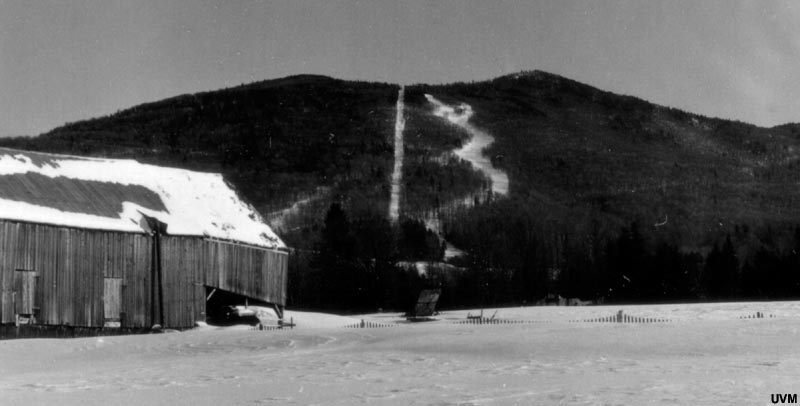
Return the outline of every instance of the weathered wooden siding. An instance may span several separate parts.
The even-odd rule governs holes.
[[[288,255],[284,252],[265,250],[244,246],[213,241],[206,241],[205,254],[207,261],[206,276],[207,284],[228,291],[250,297],[257,298],[270,303],[285,304],[287,275],[287,263]]]
[[[122,285],[123,279],[121,278],[108,278],[104,278],[104,287],[103,300],[104,316],[106,320],[119,320],[122,313],[121,300]]]
[[[161,247],[164,302],[164,319],[165,325],[192,326],[196,320],[203,320],[205,316],[205,294],[203,274],[204,265],[202,256],[203,240],[199,238],[173,237],[161,236]]]
[[[104,296],[106,276],[121,278],[122,292],[120,299],[120,311],[126,314],[125,325],[132,327],[145,327],[151,325],[149,317],[149,295],[151,248],[150,238],[143,234],[138,234],[76,229],[35,224],[0,221],[0,285],[5,299],[0,310],[0,321],[6,324],[15,320],[14,302],[18,308],[22,293],[14,281],[15,275],[25,270],[35,274],[35,288],[34,304],[37,323],[54,325],[67,324],[74,326],[101,327],[105,323]]]
[[[205,239],[176,236],[162,236],[162,267],[164,276],[165,314],[165,325],[192,325],[195,320],[204,318],[205,304],[205,286],[217,288],[270,303],[285,305],[288,255],[284,252],[269,250]]]
[[[160,321],[157,313],[153,319],[152,308],[158,305],[152,270],[153,237],[143,234],[79,229],[0,220],[0,323],[14,322],[16,314],[26,306],[36,308],[37,322],[42,324],[102,327],[107,316],[104,302],[108,301],[118,308],[123,327],[148,327]],[[162,236],[161,244],[164,327],[189,327],[205,317],[205,286],[214,287],[272,303],[285,304],[287,269],[287,253],[185,236]],[[108,285],[119,286],[119,298],[105,298]],[[34,290],[34,295],[25,302],[21,291],[23,284]]]
[[[33,314],[36,308],[38,307],[34,295],[36,291],[37,280],[38,278],[36,272],[24,270],[16,270],[14,277],[15,281],[14,286],[14,290],[15,294],[14,299],[16,306],[15,312],[18,314]]]

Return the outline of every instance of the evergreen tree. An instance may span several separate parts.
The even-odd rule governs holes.
[[[638,223],[632,223],[630,228],[623,228],[618,239],[610,243],[607,249],[608,263],[608,269],[607,273],[608,279],[609,295],[612,299],[624,301],[641,301],[645,295],[645,291],[652,283],[647,273],[649,266],[649,256],[646,249],[644,236],[640,233]]]
[[[731,240],[730,235],[728,235],[721,248],[716,243],[712,251],[708,254],[704,271],[704,288],[710,298],[717,299],[730,299],[736,295],[739,282],[739,264],[737,256]]]

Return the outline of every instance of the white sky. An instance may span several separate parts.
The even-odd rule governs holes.
[[[137,104],[191,92],[208,90],[301,73],[318,73],[336,77],[401,83],[481,80],[521,70],[539,69],[560,74],[598,87],[703,114],[768,126],[800,120],[800,4],[790,1],[566,1],[392,1],[306,1],[70,0],[0,0],[0,135],[34,135],[66,122],[108,114]]]

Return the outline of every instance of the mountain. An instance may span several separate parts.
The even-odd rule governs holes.
[[[551,73],[533,70],[481,82],[407,86],[405,90],[405,155],[402,216],[429,224],[437,211],[442,235],[469,253],[454,263],[468,269],[482,269],[481,277],[500,287],[487,294],[466,286],[459,294],[493,302],[531,300],[556,292],[585,297],[643,301],[649,298],[714,297],[737,294],[772,297],[780,284],[800,287],[800,280],[785,282],[783,267],[800,240],[794,231],[800,223],[800,191],[797,173],[800,166],[800,124],[788,124],[771,128],[698,115],[601,90]],[[393,134],[399,85],[344,81],[316,75],[300,75],[146,103],[108,116],[64,125],[34,138],[0,139],[0,146],[61,153],[136,159],[149,163],[220,172],[279,229],[289,245],[315,250],[326,241],[326,224],[349,224],[354,255],[374,258],[389,249],[392,258],[439,257],[435,242],[412,249],[413,241],[377,243],[378,228],[358,238],[358,230],[385,225],[393,160]],[[510,184],[508,197],[487,196],[487,178],[470,165],[447,154],[470,138],[466,132],[434,116],[426,93],[454,106],[465,102],[475,113],[470,122],[496,138],[486,151],[494,166],[507,172]],[[735,272],[722,278],[736,278],[736,287],[721,293],[710,287],[716,276],[715,254],[736,256]],[[773,288],[749,289],[757,265],[768,254],[783,261],[774,278],[759,283]],[[658,268],[666,259],[689,276],[663,275],[642,274],[643,269]],[[339,203],[341,218],[325,218],[331,203]],[[409,222],[403,229],[425,240],[425,232]]]
[[[263,213],[282,207],[322,184],[331,185],[343,182],[378,185],[368,177],[379,176],[391,163],[391,123],[394,119],[394,102],[397,86],[347,82],[320,76],[302,75],[281,79],[254,83],[224,90],[180,96],[131,108],[109,116],[68,124],[31,139],[4,140],[5,144],[27,149],[106,157],[133,158],[150,163],[221,172]],[[362,193],[374,194],[367,187]]]
[[[638,221],[645,225],[667,222],[662,229],[683,235],[689,244],[697,244],[716,230],[731,230],[735,224],[757,225],[796,222],[800,217],[799,190],[796,186],[800,142],[800,125],[787,125],[771,128],[761,128],[743,123],[705,117],[657,105],[632,97],[615,95],[562,77],[541,72],[503,76],[488,82],[435,87],[420,86],[420,92],[436,93],[456,101],[469,103],[477,111],[475,123],[495,135],[497,141],[488,152],[490,156],[503,158],[495,164],[508,169],[512,193],[536,205],[562,211],[581,210],[622,224]]]

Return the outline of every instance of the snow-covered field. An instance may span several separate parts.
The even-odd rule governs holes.
[[[0,404],[118,405],[163,404],[221,405],[296,404],[346,405],[359,404],[422,405],[501,405],[672,404],[691,405],[770,404],[771,393],[797,393],[800,374],[800,302],[689,305],[565,307],[533,307],[484,310],[484,316],[539,322],[505,325],[462,325],[451,322],[464,319],[468,311],[442,313],[437,322],[401,323],[398,313],[345,317],[289,311],[298,326],[294,330],[252,331],[242,328],[213,329],[208,327],[181,333],[60,340],[16,340],[0,342]],[[670,318],[672,322],[643,324],[569,322],[576,319],[610,316],[620,310],[632,316]],[[351,329],[341,326],[362,320],[399,323],[395,328]],[[762,311],[763,319],[740,319]]]

